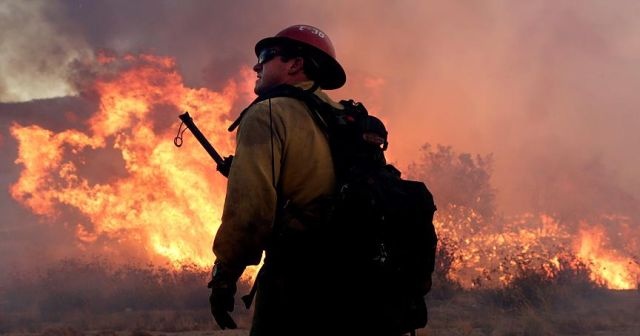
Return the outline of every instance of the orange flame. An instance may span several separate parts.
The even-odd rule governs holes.
[[[210,249],[213,236],[219,225],[226,181],[215,170],[214,164],[197,142],[187,132],[184,147],[177,151],[173,143],[180,113],[187,109],[203,132],[221,153],[232,153],[234,137],[223,130],[230,124],[227,114],[238,99],[249,100],[253,80],[250,70],[244,70],[240,81],[230,81],[221,92],[185,87],[173,59],[148,55],[128,55],[122,58],[98,54],[95,65],[105,73],[92,85],[99,98],[98,109],[89,120],[87,130],[67,130],[57,133],[35,125],[12,124],[11,133],[19,143],[17,163],[24,166],[19,179],[11,188],[11,195],[36,214],[54,219],[70,207],[91,223],[74,222],[75,234],[81,247],[91,246],[106,237],[118,243],[127,242],[137,246],[147,259],[155,263],[168,263],[177,268],[188,263],[208,268],[214,259]],[[468,288],[486,284],[498,286],[508,284],[517,276],[517,268],[541,269],[550,278],[559,270],[566,255],[572,255],[589,268],[592,280],[614,289],[636,288],[640,275],[640,268],[628,251],[639,251],[637,238],[628,238],[623,249],[615,249],[602,225],[580,230],[578,234],[568,225],[548,214],[525,214],[512,218],[493,219],[491,224],[473,209],[457,206],[437,211],[436,226],[440,240],[452,242],[455,253],[448,277]],[[119,163],[123,172],[97,182],[82,170],[106,150],[109,162]],[[623,219],[612,216],[606,220],[628,231],[627,237],[637,237]],[[373,88],[385,82],[380,79],[365,84]],[[165,115],[157,114],[161,110],[170,112]]]
[[[601,227],[597,227],[585,228],[580,231],[577,247],[577,256],[584,260],[591,271],[590,275],[592,280],[598,283],[601,283],[612,289],[636,289],[640,281],[640,266],[630,258],[613,249],[607,249],[607,237],[604,229]]]
[[[147,55],[129,55],[120,60],[127,68],[112,78],[100,79],[94,85],[99,97],[99,109],[89,121],[89,130],[71,130],[55,133],[39,126],[11,125],[11,133],[19,142],[19,153],[16,162],[24,167],[19,179],[11,188],[11,195],[37,214],[53,218],[60,214],[60,205],[75,208],[91,222],[90,226],[79,225],[76,231],[79,242],[92,243],[100,236],[132,241],[146,250],[150,260],[168,262],[175,267],[187,263],[205,267],[211,265],[213,257],[210,248],[213,236],[219,224],[226,180],[217,174],[211,160],[197,143],[185,135],[187,144],[181,151],[174,148],[173,139],[179,123],[178,114],[187,109],[194,117],[203,131],[222,153],[230,153],[233,148],[233,137],[222,130],[231,122],[226,117],[238,95],[238,83],[231,81],[221,93],[203,89],[192,89],[185,87],[172,59]],[[110,159],[122,161],[126,176],[112,178],[108,183],[96,183],[78,172],[87,161],[80,158],[96,150],[106,148],[115,149],[118,155]],[[159,130],[151,113],[159,106],[170,106],[174,114],[166,115],[172,120],[171,127]],[[116,62],[116,58],[98,57],[98,63],[104,66]]]
[[[486,223],[481,216],[472,209],[453,206],[436,215],[436,227],[440,238],[454,245],[449,247],[456,253],[450,269],[449,278],[467,288],[471,288],[481,285],[496,286],[507,285],[517,277],[520,269],[538,270],[551,279],[564,267],[560,261],[568,261],[568,267],[577,268],[581,263],[587,266],[591,280],[610,289],[636,289],[640,280],[640,266],[633,259],[629,251],[634,251],[633,247],[619,251],[605,244],[608,236],[602,225],[591,224],[592,229],[582,229],[577,236],[569,225],[565,225],[548,214],[524,214],[517,217],[502,220],[496,219],[499,223]],[[634,237],[629,237],[626,241],[635,247]],[[624,223],[618,218],[613,218],[616,223]],[[572,261],[570,256],[578,259]]]

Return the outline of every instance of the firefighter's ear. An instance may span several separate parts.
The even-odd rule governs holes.
[[[304,59],[301,57],[295,57],[294,59],[293,57],[291,64],[290,64],[288,73],[291,75],[297,74],[299,72],[303,71],[304,67]]]

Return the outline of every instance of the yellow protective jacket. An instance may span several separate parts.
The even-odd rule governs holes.
[[[258,264],[271,236],[278,202],[288,201],[297,209],[304,211],[311,210],[313,201],[332,194],[335,187],[335,177],[328,140],[322,129],[314,121],[305,103],[297,99],[286,97],[276,97],[259,102],[248,109],[240,122],[236,137],[237,146],[228,178],[227,190],[221,225],[218,230],[214,240],[213,251],[219,261],[229,265],[242,266]],[[314,93],[323,100],[340,109],[341,105],[331,100],[325,93],[318,89]],[[307,89],[311,87],[312,82],[304,82],[297,86]]]

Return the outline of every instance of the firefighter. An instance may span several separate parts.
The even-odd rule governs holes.
[[[246,266],[259,264],[265,251],[265,259],[256,281],[257,291],[250,335],[279,335],[328,334],[345,314],[337,313],[341,298],[331,285],[331,270],[316,267],[314,251],[306,251],[305,233],[314,220],[300,221],[286,214],[291,211],[313,220],[322,212],[322,200],[327,199],[335,190],[335,175],[328,141],[320,126],[314,121],[305,103],[297,99],[286,97],[275,97],[253,104],[242,113],[237,132],[237,146],[229,174],[227,190],[221,225],[216,234],[212,249],[216,257],[212,272],[210,304],[213,316],[222,329],[236,327],[229,313],[233,310],[236,285]],[[345,72],[337,60],[333,45],[327,34],[315,27],[307,25],[295,25],[286,28],[272,37],[262,39],[255,46],[257,61],[253,68],[257,76],[254,91],[257,95],[264,95],[284,83],[311,91],[321,99],[338,108],[342,108],[323,91],[341,88],[346,80]]]

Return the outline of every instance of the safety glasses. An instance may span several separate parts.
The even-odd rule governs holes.
[[[278,56],[282,56],[283,55],[281,51],[277,49],[273,48],[267,48],[260,51],[260,52],[258,56],[258,64],[262,65],[268,62],[274,58]]]

